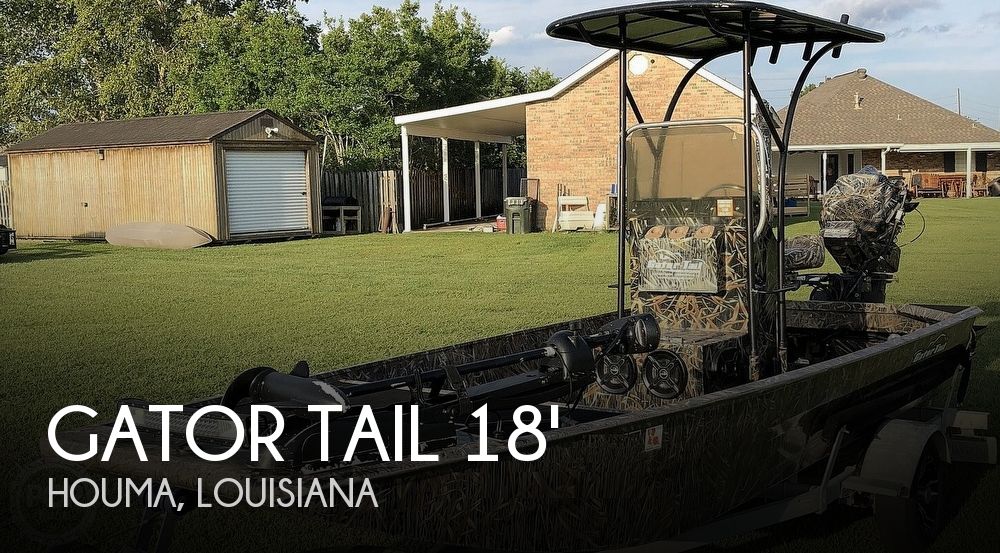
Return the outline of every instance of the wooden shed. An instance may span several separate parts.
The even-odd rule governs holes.
[[[219,241],[314,234],[321,230],[321,214],[319,148],[313,136],[269,110],[246,111],[67,124],[52,129],[36,137],[14,145],[7,150],[11,186],[12,222],[24,238],[101,239],[108,229],[120,224],[140,222],[178,223],[200,229]]]

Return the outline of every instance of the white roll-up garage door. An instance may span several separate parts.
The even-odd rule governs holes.
[[[242,234],[305,230],[309,228],[309,214],[307,190],[306,153],[302,151],[258,151],[224,150],[229,230],[231,235]]]

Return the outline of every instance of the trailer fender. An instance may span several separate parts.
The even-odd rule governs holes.
[[[861,468],[860,474],[847,479],[843,485],[847,489],[868,494],[905,498],[909,497],[910,489],[923,453],[929,444],[936,449],[940,459],[948,463],[952,462],[948,442],[941,430],[940,423],[895,419],[884,424],[868,447]]]

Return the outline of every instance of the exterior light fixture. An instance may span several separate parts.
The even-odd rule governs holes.
[[[651,64],[651,60],[643,54],[638,54],[631,57],[628,61],[628,68],[631,74],[635,76],[639,76],[645,74],[648,70]]]

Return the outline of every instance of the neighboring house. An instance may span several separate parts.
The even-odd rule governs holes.
[[[412,229],[410,210],[419,198],[407,193],[409,136],[440,137],[446,150],[448,139],[509,144],[514,137],[525,136],[527,151],[527,177],[539,180],[539,213],[535,224],[548,230],[554,221],[556,196],[561,186],[570,195],[587,195],[592,209],[605,200],[617,178],[618,121],[618,52],[609,51],[547,91],[396,117],[404,139],[404,228]],[[641,112],[647,121],[661,121],[677,85],[693,63],[685,59],[636,53],[629,57],[629,84]],[[692,80],[681,99],[674,115],[675,120],[730,117],[742,117],[742,94],[740,89],[702,68]]]
[[[828,79],[799,100],[792,126],[788,175],[810,174],[819,181],[821,190],[831,187],[838,176],[859,170],[865,165],[871,165],[891,176],[909,177],[918,172],[965,173],[969,178],[977,176],[982,182],[1000,175],[1000,132],[870,76],[863,68]],[[783,120],[788,108],[778,113]]]
[[[7,148],[13,203],[12,218],[20,237],[101,239],[109,228],[131,222],[177,223],[200,229],[219,241],[317,233],[320,227],[319,168],[318,146],[314,136],[268,110],[247,111],[66,124]]]

